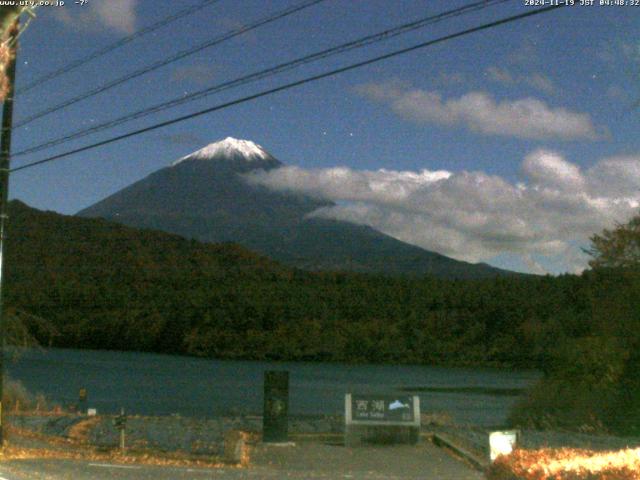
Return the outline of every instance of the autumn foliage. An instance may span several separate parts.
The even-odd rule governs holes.
[[[488,480],[640,480],[640,449],[629,449],[611,452],[598,452],[576,449],[564,448],[562,449],[518,450],[507,456],[499,456],[488,470],[487,475]]]

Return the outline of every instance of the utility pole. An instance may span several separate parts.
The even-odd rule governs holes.
[[[4,350],[5,342],[6,323],[2,298],[2,289],[4,277],[4,255],[5,231],[7,216],[10,161],[12,126],[17,46],[17,37],[19,33],[19,20],[18,17],[10,28],[8,43],[10,51],[9,59],[6,71],[9,87],[3,104],[2,119],[2,128],[0,136],[0,446],[4,446],[5,434],[2,403],[4,391],[4,360],[5,354]]]

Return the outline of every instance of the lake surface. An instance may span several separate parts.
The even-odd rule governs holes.
[[[533,384],[540,377],[536,371],[507,371],[490,369],[413,366],[359,365],[302,362],[297,363],[215,360],[142,353],[60,349],[50,349],[45,351],[27,350],[15,362],[7,361],[6,368],[11,378],[21,381],[31,392],[42,393],[54,403],[65,405],[77,403],[79,388],[87,388],[88,406],[97,408],[100,413],[115,413],[123,406],[129,414],[156,415],[180,414],[184,416],[209,417],[232,414],[260,414],[262,410],[263,373],[267,370],[288,370],[290,374],[290,410],[292,414],[343,414],[345,393],[403,393],[414,392],[420,395],[422,412],[448,412],[457,422],[496,427],[504,423],[509,409],[518,398],[514,393]]]

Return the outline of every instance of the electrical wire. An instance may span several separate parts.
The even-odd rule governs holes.
[[[65,108],[86,99],[97,95],[124,83],[199,52],[262,26],[273,22],[320,3],[327,0],[307,0],[267,17],[245,26],[239,27],[213,39],[154,63],[105,84],[95,89],[86,92],[54,106],[34,114],[16,123],[13,128],[20,128],[38,119]]]
[[[16,95],[24,93],[46,82],[72,71],[93,60],[111,52],[129,43],[134,40],[163,27],[179,19],[197,12],[206,7],[220,1],[221,0],[204,0],[200,4],[183,9],[157,22],[119,40],[92,53],[84,57],[79,58],[63,66],[58,69],[45,74],[32,82],[21,88],[17,89]]]
[[[315,61],[328,58],[332,56],[393,38],[398,36],[444,20],[480,10],[494,5],[508,2],[513,0],[482,0],[464,6],[424,18],[373,34],[289,61],[281,64],[203,89],[185,96],[180,96],[168,101],[163,102],[85,129],[81,129],[32,147],[20,151],[13,154],[14,158],[66,143],[72,140],[96,133],[158,112],[200,99],[225,90],[243,85],[281,73]]]
[[[90,150],[155,130],[240,104],[313,82],[322,79],[330,77],[385,60],[460,37],[552,11],[567,6],[564,4],[559,4],[528,11],[523,13],[507,17],[468,29],[414,45],[320,74],[305,78],[221,104],[196,112],[159,123],[98,142],[55,155],[11,169],[10,172],[16,172],[58,160],[72,155]]]

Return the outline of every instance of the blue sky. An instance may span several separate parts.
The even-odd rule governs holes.
[[[635,104],[640,98],[640,7],[583,7],[565,8],[458,39],[205,116],[13,175],[10,195],[38,208],[73,213],[191,152],[227,136],[253,140],[293,168],[258,180],[274,188],[302,191],[334,199],[339,205],[318,214],[369,224],[406,241],[458,258],[528,271],[579,271],[586,263],[580,252],[589,235],[631,217],[640,202],[640,113]],[[14,152],[82,128],[334,45],[465,4],[470,1],[328,0],[36,121],[14,132]],[[180,51],[288,7],[294,1],[223,0],[16,98],[16,121]],[[69,0],[64,7],[42,7],[21,38],[17,85],[25,85],[46,73],[197,2],[182,0],[91,0],[82,7]],[[406,35],[198,101],[33,155],[14,158],[15,166],[290,81],[530,9],[517,0],[436,24]]]

